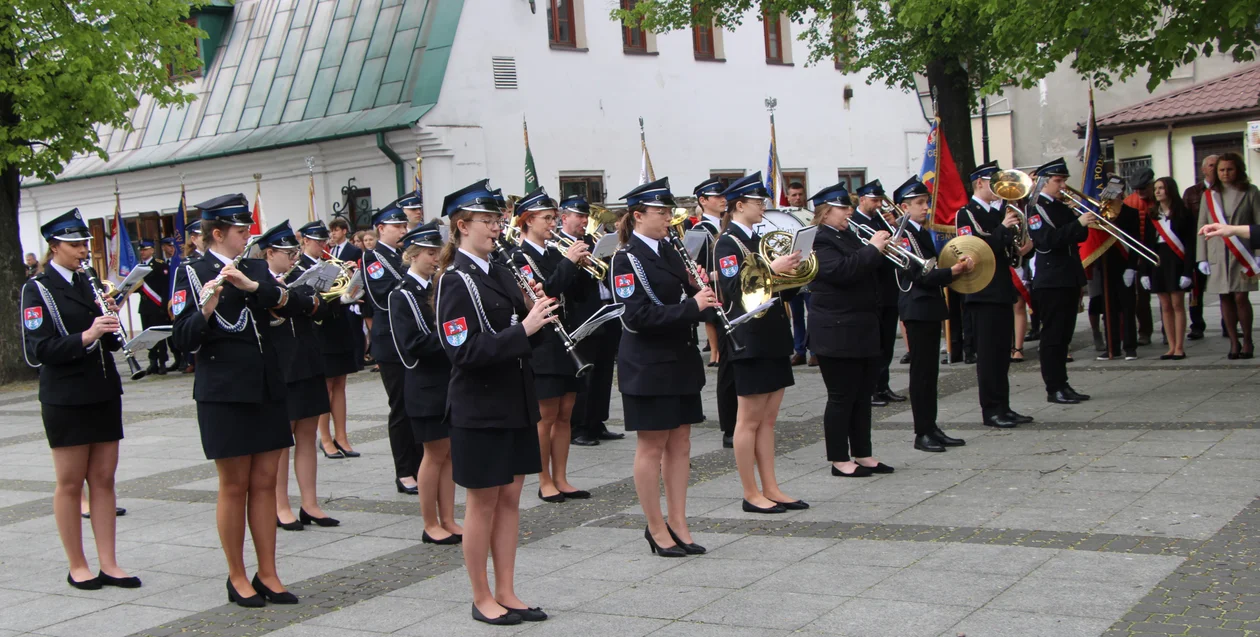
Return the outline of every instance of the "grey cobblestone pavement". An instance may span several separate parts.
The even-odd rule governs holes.
[[[493,629],[468,619],[468,586],[459,549],[421,544],[417,505],[395,492],[384,426],[385,400],[376,374],[358,373],[349,382],[352,439],[363,458],[319,461],[322,506],[343,521],[340,527],[279,534],[279,572],[303,603],[250,610],[223,604],[224,565],[214,525],[215,474],[200,451],[189,378],[178,374],[128,384],[118,494],[129,515],[119,519],[120,563],[145,580],[140,590],[77,591],[64,584],[65,563],[51,515],[53,476],[33,386],[0,390],[0,588],[0,637],[25,634],[50,636],[201,635],[341,636],[526,634],[709,635],[987,636],[1260,635],[1260,499],[1260,437],[1254,387],[1260,372],[1254,361],[1227,361],[1222,338],[1188,343],[1190,358],[1177,364],[1158,360],[1159,344],[1143,348],[1138,362],[1094,361],[1092,351],[1077,350],[1072,383],[1095,398],[1079,407],[1045,404],[1033,343],[1026,350],[1029,362],[1011,366],[1013,408],[1038,417],[1035,424],[1001,432],[979,426],[973,367],[957,365],[942,368],[940,423],[969,443],[939,455],[913,451],[908,403],[876,410],[875,452],[898,472],[857,481],[830,477],[820,440],[825,391],[816,370],[799,367],[779,417],[776,465],[784,490],[814,506],[774,517],[742,513],[738,477],[713,421],[694,428],[690,528],[710,554],[671,561],[648,555],[632,481],[633,440],[572,450],[570,479],[596,497],[558,505],[543,504],[525,490],[517,579],[520,596],[553,614],[542,624]],[[906,368],[894,363],[893,386],[904,389]],[[614,399],[613,428],[620,424],[619,400]],[[714,405],[712,376],[705,405]]]

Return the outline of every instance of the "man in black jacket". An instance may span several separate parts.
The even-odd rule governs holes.
[[[153,270],[144,279],[139,289],[140,297],[139,312],[143,328],[171,324],[171,319],[166,307],[166,298],[169,293],[169,285],[168,268],[165,262],[154,259],[154,245],[152,241],[142,240],[139,244],[139,265],[149,267]],[[168,357],[167,342],[163,340],[149,350],[149,365],[147,369],[148,374],[164,375],[167,371],[166,362]]]
[[[885,406],[891,402],[903,402],[907,398],[892,391],[890,387],[890,367],[895,345],[898,322],[898,301],[899,295],[895,275],[895,266],[887,260],[882,260],[876,272],[878,293],[880,355],[877,367],[876,389],[871,402],[872,406]],[[859,187],[855,192],[859,197],[851,222],[861,224],[874,231],[884,230],[891,234],[893,230],[879,209],[885,199],[885,190],[877,179]]]

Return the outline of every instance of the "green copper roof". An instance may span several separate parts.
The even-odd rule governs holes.
[[[218,48],[203,76],[187,87],[198,99],[186,107],[164,108],[145,97],[131,115],[132,130],[100,129],[101,145],[111,155],[108,163],[93,155],[74,158],[58,178],[62,181],[144,169],[410,127],[437,102],[464,0],[241,0],[235,5]]]

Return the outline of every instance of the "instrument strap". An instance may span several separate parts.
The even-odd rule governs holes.
[[[974,232],[981,236],[991,236],[991,233],[985,230],[981,224],[975,219],[973,212],[969,207],[964,207],[963,210],[965,210]]]
[[[524,258],[534,274],[534,280],[541,282],[544,278],[542,272],[538,267],[536,263],[527,250],[522,246],[519,252]],[[557,306],[563,314],[564,312],[565,298],[563,293],[556,298]]]
[[[242,332],[252,316],[247,303],[234,323],[227,322],[220,314],[217,308],[213,313],[221,329],[229,333],[237,333]],[[200,302],[202,285],[195,271],[190,265],[185,266],[193,297],[197,302],[198,310],[201,306]],[[258,337],[256,326],[255,333]]]

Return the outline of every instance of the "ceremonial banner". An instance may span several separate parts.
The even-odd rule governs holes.
[[[137,263],[137,258],[130,240],[127,229],[121,218],[121,211],[120,192],[115,189],[116,203],[113,222],[112,242],[108,262],[108,279],[118,283],[125,279]]]
[[[261,195],[260,176],[256,175],[256,193],[252,211],[253,223],[250,227],[250,236],[256,236],[260,235],[267,229],[263,217],[263,210],[261,200]]]
[[[769,194],[769,199],[781,208],[787,207],[786,192],[782,182],[781,168],[777,154],[777,147],[774,114],[770,113],[770,144],[767,168],[764,177],[764,185]]]
[[[186,200],[185,189],[181,183],[181,193],[178,207],[173,222],[174,232],[175,252],[169,263],[169,287],[166,298],[173,298],[177,272],[182,263],[185,240]]]
[[[529,144],[527,124],[523,122],[524,132],[525,154],[524,176],[525,180],[524,189],[524,193],[531,193],[539,187],[539,182],[537,177],[534,159]],[[417,191],[419,188],[419,164],[418,162],[417,173]]]
[[[1091,197],[1098,198],[1109,179],[1104,166],[1105,161],[1097,134],[1092,87],[1089,92],[1089,116],[1086,127],[1084,172],[1081,192]],[[1090,227],[1087,239],[1079,244],[1079,252],[1082,264],[1086,269],[1117,241],[1108,233]],[[1088,201],[1084,203],[1092,209]]]
[[[639,118],[641,137],[641,169],[639,185],[645,184],[655,180],[654,170],[651,161],[646,145],[643,118]]]
[[[952,237],[956,234],[955,225],[955,218],[957,211],[967,204],[967,194],[943,133],[940,129],[938,120],[934,120],[928,135],[920,178],[932,193],[929,229]]]

